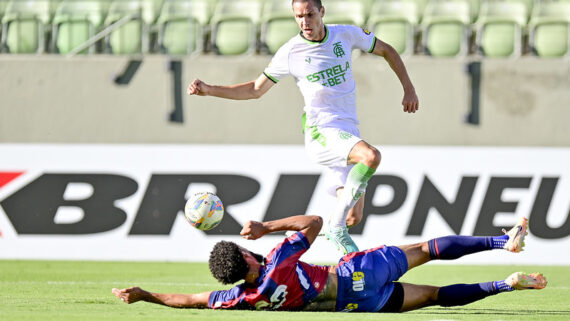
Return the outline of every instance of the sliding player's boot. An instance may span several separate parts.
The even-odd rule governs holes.
[[[546,278],[540,273],[533,273],[529,274],[522,272],[515,272],[508,277],[504,282],[516,290],[533,289],[542,289],[546,287],[547,283]]]
[[[517,225],[507,232],[504,228],[503,232],[509,236],[508,242],[504,245],[504,249],[508,250],[508,251],[516,253],[522,251],[524,247],[524,239],[528,232],[527,233],[528,218],[522,217]]]
[[[354,252],[360,251],[348,233],[347,229],[346,227],[340,228],[333,228],[329,227],[325,234],[326,238],[334,243],[338,250],[342,252],[345,255]]]

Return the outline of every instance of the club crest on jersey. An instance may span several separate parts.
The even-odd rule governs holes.
[[[335,57],[340,58],[344,56],[345,54],[345,53],[342,46],[341,42],[337,42],[333,44],[333,53],[337,56]]]
[[[367,29],[363,27],[362,26],[362,31],[367,35],[371,34],[369,33],[371,32]]]

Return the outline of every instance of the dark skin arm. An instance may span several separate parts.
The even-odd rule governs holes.
[[[277,220],[265,222],[249,221],[245,224],[240,234],[246,239],[250,240],[254,240],[259,238],[266,234],[274,232],[291,230],[292,231],[301,231],[312,245],[322,226],[323,222],[322,218],[319,216],[305,215],[298,215]]]
[[[134,303],[139,301],[143,301],[151,303],[159,304],[175,308],[207,308],[209,296],[211,292],[206,292],[195,294],[165,294],[148,292],[138,287],[132,287],[119,290],[115,288],[112,289],[112,293],[124,302],[128,304]]]
[[[163,305],[175,308],[208,308],[208,300],[211,292],[204,292],[196,294],[157,293],[149,292],[138,287],[129,287],[131,288],[119,289],[113,288],[112,293],[125,303],[129,304],[141,301]],[[319,233],[322,226],[322,218],[319,216],[309,216],[299,215],[278,220],[266,222],[248,221],[244,226],[240,234],[247,239],[253,240],[272,232],[290,230],[303,232],[311,245]]]

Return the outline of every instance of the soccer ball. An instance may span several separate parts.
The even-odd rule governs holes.
[[[210,230],[218,226],[222,219],[224,214],[224,208],[222,202],[215,194],[207,192],[201,192],[195,194],[189,198],[185,205],[185,209],[184,210],[187,221],[196,228],[202,230]]]

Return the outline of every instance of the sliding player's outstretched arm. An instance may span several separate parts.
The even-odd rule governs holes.
[[[205,292],[197,294],[178,294],[172,293],[166,294],[149,292],[137,287],[129,287],[131,288],[119,289],[113,288],[112,293],[125,303],[129,304],[141,301],[164,305],[175,308],[208,308],[208,299],[211,292]]]
[[[221,86],[208,84],[199,79],[195,79],[187,88],[187,95],[212,96],[229,99],[238,100],[255,99],[259,98],[267,92],[275,83],[268,78],[263,73],[255,80],[235,85]]]
[[[318,235],[323,223],[321,216],[303,215],[298,215],[277,220],[264,222],[248,221],[244,226],[240,234],[247,239],[254,240],[259,238],[268,233],[282,231],[302,231],[311,245]]]

